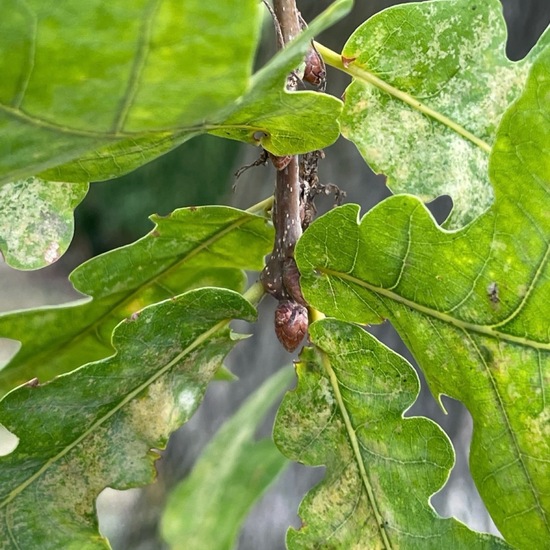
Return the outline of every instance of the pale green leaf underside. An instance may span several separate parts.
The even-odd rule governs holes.
[[[152,216],[157,227],[147,235],[134,243],[99,256],[81,265],[69,277],[76,289],[90,298],[60,306],[10,313],[0,316],[0,336],[20,341],[23,345],[20,351],[0,373],[1,394],[34,377],[46,381],[83,363],[105,357],[112,353],[111,332],[119,321],[145,306],[191,289],[206,286],[219,286],[241,291],[245,281],[241,269],[260,270],[272,244],[273,232],[266,219],[234,208],[215,206],[180,209],[165,217]]]
[[[255,319],[255,310],[243,297],[233,291],[218,289],[200,289],[146,308],[134,318],[118,325],[113,334],[115,356],[85,366],[42,386],[17,388],[0,402],[0,417],[4,426],[19,437],[19,445],[13,453],[0,459],[0,549],[36,548],[57,549],[106,548],[106,542],[98,535],[94,504],[95,498],[106,486],[122,489],[144,485],[154,480],[154,461],[158,454],[150,450],[164,448],[169,435],[192,415],[201,400],[207,385],[234,344],[227,325],[231,318]]]
[[[241,525],[251,507],[288,464],[270,439],[254,440],[254,434],[267,412],[291,381],[294,374],[292,369],[287,368],[280,371],[268,379],[219,430],[202,453],[189,476],[171,491],[162,521],[162,535],[172,550],[231,550],[235,545]]]
[[[515,64],[505,56],[506,28],[500,0],[440,0],[393,7],[374,16],[355,32],[344,47],[342,56],[353,60],[349,70],[367,71],[409,96],[412,105],[366,82],[358,74],[346,92],[344,112],[341,120],[343,134],[355,143],[363,157],[375,171],[387,175],[389,187],[395,192],[410,192],[427,201],[444,194],[451,196],[455,206],[446,227],[460,227],[476,218],[490,206],[493,196],[487,173],[488,152],[495,139],[496,128],[506,108],[517,98],[525,83],[528,72],[543,45],[549,43],[550,33],[546,34],[528,57]],[[419,102],[450,121],[446,122],[422,113],[414,102]]]
[[[88,184],[71,184],[60,182],[48,182],[32,177],[27,179],[5,184],[0,189],[0,250],[7,264],[18,269],[36,269],[49,265],[57,260],[66,250],[72,239],[74,227],[73,210],[85,196],[88,190]]]
[[[289,549],[332,548],[336,549],[365,548],[371,550],[395,548],[426,550],[438,549],[509,548],[506,544],[494,537],[473,532],[456,520],[439,518],[429,503],[429,497],[445,483],[454,462],[452,446],[443,431],[433,421],[423,418],[403,418],[403,413],[414,401],[420,388],[415,371],[405,360],[384,346],[358,326],[335,320],[325,320],[312,324],[310,331],[312,342],[323,352],[318,357],[311,349],[304,353],[298,366],[299,383],[296,390],[287,395],[279,411],[275,431],[276,443],[289,458],[311,465],[326,465],[325,480],[307,495],[300,508],[303,525],[299,530],[290,529],[287,539]]]
[[[421,365],[434,395],[445,394],[464,402],[474,419],[474,431],[470,459],[473,478],[496,524],[508,541],[521,548],[538,548],[550,545],[550,404],[547,396],[550,388],[550,330],[548,308],[550,301],[550,218],[549,214],[550,148],[550,48],[545,49],[534,65],[523,94],[504,116],[491,154],[490,171],[496,202],[484,215],[462,230],[451,232],[440,229],[422,203],[411,196],[395,196],[379,204],[358,223],[358,207],[351,204],[331,212],[313,224],[297,245],[297,260],[302,276],[303,291],[310,303],[327,314],[362,323],[375,323],[389,317]]]
[[[337,99],[310,92],[300,92],[291,97],[283,91],[286,75],[298,62],[307,47],[308,37],[302,37],[267,68],[267,74],[277,85],[264,97],[255,89],[257,82],[251,78],[252,63],[259,36],[259,25],[262,6],[255,0],[232,0],[224,2],[204,2],[200,0],[117,0],[107,3],[97,0],[84,3],[67,1],[52,7],[37,0],[21,3],[9,0],[0,23],[0,73],[5,76],[0,83],[0,128],[3,138],[0,148],[0,182],[5,182],[39,172],[48,180],[87,181],[107,179],[129,171],[196,135],[209,131],[257,144],[258,132],[267,134],[262,144],[277,154],[303,151],[331,144],[339,134],[337,118],[343,104]],[[351,0],[340,0],[314,23],[309,33],[319,32],[349,11]],[[323,132],[311,132],[304,125],[304,109],[323,123]]]

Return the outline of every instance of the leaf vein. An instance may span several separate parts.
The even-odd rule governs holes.
[[[328,355],[319,349],[323,366],[328,376],[336,398],[340,412],[342,416],[360,474],[362,483],[365,488],[367,495],[375,516],[377,525],[384,548],[391,550],[392,546],[387,533],[384,528],[383,519],[367,472],[362,458],[356,434],[349,415],[344,405],[340,388],[340,382],[337,375],[333,369]]]
[[[537,349],[546,350],[550,351],[550,343],[546,342],[541,342],[528,338],[514,335],[495,330],[498,325],[481,325],[461,320],[427,306],[422,305],[412,300],[408,299],[385,288],[379,287],[366,282],[344,273],[323,267],[318,267],[317,270],[321,273],[335,277],[343,281],[347,281],[351,289],[350,283],[366,289],[374,293],[375,297],[380,299],[378,295],[399,303],[414,311],[417,311],[426,315],[437,319],[461,329],[468,330],[489,336],[496,339],[520,344]],[[372,305],[368,309],[373,310]]]
[[[534,290],[538,281],[541,277],[550,255],[550,245],[547,244],[546,251],[538,265],[534,276],[522,300],[515,309],[508,317],[497,324],[491,326],[491,328],[497,328],[507,324],[520,314],[526,305]]]
[[[30,8],[25,0],[19,0],[20,4],[28,14],[30,20],[30,24],[32,32],[30,45],[28,49],[28,53],[25,64],[22,68],[19,83],[17,87],[18,91],[13,100],[12,105],[15,108],[19,108],[21,105],[30,81],[32,73],[34,69],[34,62],[36,54],[37,19],[36,15]]]
[[[217,323],[212,327],[196,337],[188,346],[141,384],[128,393],[126,396],[99,418],[88,428],[70,444],[65,446],[59,453],[49,459],[34,473],[22,483],[8,494],[8,495],[0,504],[0,509],[9,505],[15,498],[48,470],[53,465],[58,461],[62,459],[67,460],[66,455],[88,437],[92,434],[115,414],[135,398],[139,394],[146,389],[175,365],[205,342],[217,332],[225,327],[229,324],[230,320],[224,320]]]
[[[125,92],[123,95],[121,103],[113,123],[113,131],[117,133],[122,130],[127,120],[128,115],[137,93],[139,86],[139,81],[147,60],[150,46],[150,41],[156,12],[159,8],[162,0],[150,0],[149,4],[144,11],[137,43],[137,49]]]
[[[507,434],[512,443],[516,456],[516,460],[505,465],[505,469],[517,462],[519,464],[531,493],[536,506],[537,511],[543,522],[548,532],[550,532],[550,524],[540,501],[538,493],[534,487],[532,478],[525,463],[516,435],[509,418],[503,401],[498,388],[497,383],[485,358],[478,345],[464,329],[465,339],[468,340],[475,350],[491,384],[493,392],[498,403],[498,409],[503,419]],[[498,473],[499,469],[492,473],[494,474]]]

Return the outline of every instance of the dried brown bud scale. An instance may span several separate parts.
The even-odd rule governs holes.
[[[348,57],[341,56],[342,63],[345,68],[348,68],[350,64],[354,62],[357,58],[356,57],[352,57],[346,58]]]
[[[283,170],[288,166],[291,161],[293,157],[289,155],[284,156],[280,156],[272,155],[274,154],[268,152],[269,157],[277,171],[279,171]]]

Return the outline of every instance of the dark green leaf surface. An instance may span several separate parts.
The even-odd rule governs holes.
[[[290,529],[287,539],[289,549],[331,548],[335,549],[366,548],[370,550],[394,548],[425,550],[491,548],[509,548],[502,540],[470,531],[457,520],[440,518],[429,505],[429,497],[444,484],[454,463],[452,446],[443,431],[433,422],[425,418],[403,418],[403,413],[414,402],[419,390],[418,376],[405,360],[384,346],[358,326],[335,320],[325,320],[312,324],[310,334],[312,341],[323,352],[318,356],[311,350],[305,350],[297,367],[299,381],[298,388],[287,395],[279,411],[275,431],[276,443],[289,458],[310,465],[326,465],[325,480],[307,495],[300,508],[303,525],[299,530]]]
[[[346,92],[342,126],[343,135],[354,142],[365,159],[374,170],[388,176],[388,186],[395,192],[411,192],[427,201],[443,194],[451,195],[455,207],[446,226],[459,227],[476,218],[490,206],[494,195],[487,176],[488,153],[495,139],[496,128],[505,110],[520,94],[532,64],[545,44],[550,43],[550,33],[546,33],[524,61],[513,63],[505,56],[506,28],[500,0],[445,0],[396,6],[374,16],[352,34],[341,54],[352,61],[349,67],[355,79]],[[388,90],[369,80],[370,74],[394,88]]]
[[[128,172],[194,136],[211,130],[221,135],[258,144],[257,132],[267,134],[261,143],[277,154],[303,151],[331,144],[339,134],[337,119],[342,103],[334,98],[310,92],[300,92],[291,98],[283,90],[288,69],[298,64],[311,36],[301,38],[260,74],[263,82],[251,78],[252,61],[257,43],[262,5],[255,0],[232,0],[224,2],[204,2],[200,0],[114,0],[107,4],[99,0],[87,2],[65,1],[53,7],[37,0],[31,0],[23,6],[14,0],[9,0],[0,23],[0,73],[6,76],[0,84],[0,128],[3,138],[0,148],[0,182],[7,182],[39,171],[46,180],[87,181],[106,179]],[[349,11],[352,0],[340,0],[317,19],[308,33],[319,32]],[[279,85],[263,98],[265,78],[273,79]],[[304,119],[320,120],[311,132],[304,125]]]
[[[159,455],[151,449],[163,449],[170,433],[189,419],[199,404],[208,384],[235,342],[227,326],[231,318],[254,320],[256,311],[243,297],[233,291],[218,289],[200,289],[149,307],[117,326],[113,334],[114,356],[82,367],[43,386],[17,388],[0,402],[1,423],[19,438],[19,445],[13,453],[0,459],[0,549],[85,549],[106,548],[107,544],[98,534],[94,503],[96,496],[107,486],[119,489],[141,486],[154,480],[154,461]]]
[[[110,144],[95,148],[84,154],[75,155],[68,162],[60,164],[41,173],[42,178],[58,179],[62,178],[68,181],[97,181],[111,179],[128,173],[142,165],[168,152],[192,138],[204,133],[203,131],[191,131],[183,130],[179,132],[169,132],[153,133],[143,136],[118,140]]]
[[[106,3],[101,0],[91,0],[84,3],[69,0],[54,5],[35,0],[22,4],[14,0],[10,0],[3,6],[0,27],[0,72],[3,76],[0,86],[0,128],[3,135],[0,170],[3,182],[10,174],[23,175],[68,161],[86,152],[125,140],[142,139],[149,134],[196,126],[209,117],[219,115],[246,90],[259,35],[260,5],[254,0],[232,0],[220,3],[195,0],[116,0]]]
[[[74,229],[73,211],[85,196],[88,190],[88,184],[71,184],[60,182],[48,182],[32,177],[24,180],[6,184],[0,188],[0,249],[7,264],[17,269],[36,269],[49,265],[57,260],[65,252],[71,241]]]
[[[172,550],[230,550],[234,547],[242,524],[251,507],[288,464],[271,439],[255,440],[254,434],[264,417],[294,376],[293,370],[288,368],[280,371],[268,379],[219,430],[202,453],[190,475],[171,492],[162,521],[163,538],[168,542]]]
[[[550,48],[546,49],[535,63],[522,96],[506,113],[498,130],[490,162],[490,174],[495,193],[495,203],[486,214],[462,230],[451,232],[440,229],[422,203],[410,196],[396,196],[384,201],[358,222],[358,207],[351,204],[331,212],[313,224],[296,247],[305,298],[326,314],[361,323],[375,323],[389,317],[421,365],[434,395],[446,394],[463,402],[473,416],[474,430],[470,459],[472,474],[483,499],[500,531],[510,543],[525,549],[550,546],[550,406],[548,401],[550,364],[550,273],[549,268],[550,244],[549,188],[550,176]]]
[[[273,236],[266,219],[237,209],[221,207],[180,208],[167,217],[152,216],[157,228],[133,244],[112,251],[84,263],[71,274],[70,279],[76,289],[90,298],[65,305],[0,315],[0,336],[20,340],[23,348],[0,373],[0,388],[3,393],[35,376],[44,382],[85,362],[108,356],[112,353],[111,332],[119,321],[145,306],[165,299],[190,289],[205,286],[220,286],[242,291],[244,283],[243,269],[262,269],[264,256],[271,248]]]

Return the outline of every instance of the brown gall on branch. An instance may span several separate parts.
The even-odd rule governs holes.
[[[308,306],[303,296],[300,285],[300,273],[296,264],[294,257],[286,259],[283,263],[282,276],[283,287],[291,298],[296,302],[304,306]]]
[[[322,58],[315,48],[312,41],[312,46],[307,52],[305,60],[306,65],[305,66],[303,79],[324,92],[326,88],[326,69],[325,64]]]
[[[308,50],[305,57],[305,67],[303,76],[303,80],[318,88],[320,90],[324,92],[326,88],[326,67],[322,57],[318,52],[312,39],[311,46]],[[307,24],[299,12],[297,12],[302,30],[307,28]]]
[[[280,301],[275,312],[275,330],[277,337],[287,351],[291,352],[295,351],[302,341],[306,334],[308,329],[308,311],[304,306],[293,301],[284,300]]]
[[[291,161],[293,157],[291,155],[281,156],[272,155],[274,154],[268,152],[268,155],[273,165],[277,171],[283,170],[288,166]]]

